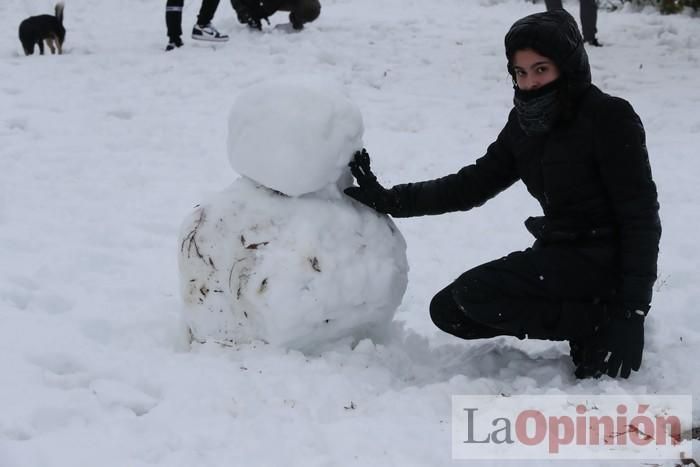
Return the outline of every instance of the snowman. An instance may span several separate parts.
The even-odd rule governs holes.
[[[230,186],[197,206],[182,224],[179,240],[179,268],[184,320],[193,340],[226,343],[236,345],[260,341],[286,348],[310,352],[340,340],[381,339],[385,334],[407,287],[406,241],[390,218],[358,203],[342,193],[353,182],[347,165],[354,153],[362,148],[363,124],[359,109],[340,89],[327,81],[299,77],[256,84],[242,93],[235,102],[229,117],[228,154],[232,167],[240,176]]]

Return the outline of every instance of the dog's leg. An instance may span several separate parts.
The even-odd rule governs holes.
[[[34,44],[27,44],[23,43],[22,46],[26,56],[32,55],[34,51]]]
[[[62,55],[62,43],[59,38],[56,42],[56,45],[58,52],[59,55]]]
[[[44,44],[42,40],[39,40],[38,43],[39,48],[40,52],[40,55],[44,55]]]
[[[54,45],[55,38],[52,36],[49,37],[45,39],[46,43],[49,48],[51,52],[51,54],[55,54],[56,53],[56,49]]]

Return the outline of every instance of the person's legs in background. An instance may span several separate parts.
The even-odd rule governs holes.
[[[580,20],[583,38],[585,43],[598,47],[601,46],[596,37],[597,29],[597,18],[598,6],[596,0],[580,0]],[[562,0],[545,0],[546,9],[549,11],[556,9],[563,9]]]
[[[199,11],[196,24],[201,26],[205,26],[209,24],[212,20],[218,7],[218,5],[220,0],[203,0]]]
[[[545,0],[545,3],[547,11],[550,11],[554,9],[561,9],[563,8],[562,1],[560,0]]]
[[[192,32],[192,38],[198,40],[216,42],[223,42],[228,41],[229,37],[226,35],[219,32],[211,23],[217,8],[220,0],[203,0],[200,9],[197,20]]]
[[[601,46],[596,37],[597,29],[597,20],[598,6],[596,0],[580,0],[580,14],[582,29],[582,34],[585,42],[596,47]]]
[[[165,49],[167,52],[183,45],[181,37],[182,33],[182,28],[181,30],[183,4],[184,0],[167,0],[165,16],[167,30],[167,34],[169,38],[169,42]]]

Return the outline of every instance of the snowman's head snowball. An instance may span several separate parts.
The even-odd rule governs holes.
[[[317,191],[332,183],[336,183],[347,170],[347,164],[354,153],[362,148],[363,124],[359,108],[343,93],[342,88],[331,81],[322,78],[294,77],[269,81],[252,86],[240,94],[233,105],[229,119],[228,154],[230,162],[235,171],[267,187],[291,196],[297,196]]]

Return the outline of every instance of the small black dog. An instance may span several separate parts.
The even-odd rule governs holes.
[[[62,54],[62,46],[65,39],[66,31],[63,25],[63,18],[64,4],[60,2],[55,5],[55,16],[49,15],[41,15],[29,17],[20,23],[19,30],[19,37],[26,55],[32,55],[34,52],[34,46],[38,44],[41,56],[44,54],[44,40],[52,53]]]

